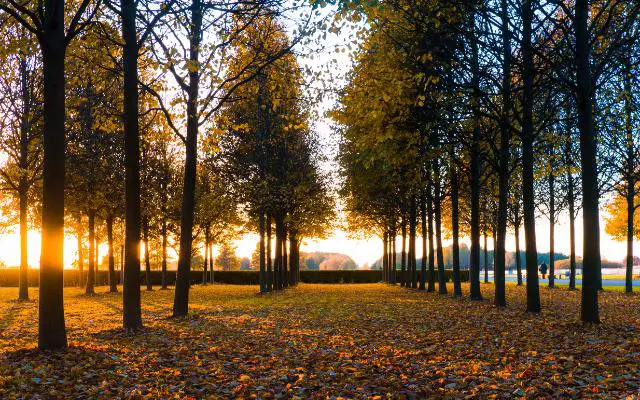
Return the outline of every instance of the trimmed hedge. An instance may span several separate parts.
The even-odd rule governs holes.
[[[381,281],[381,270],[337,270],[307,271],[300,271],[300,280],[305,283],[376,283]],[[259,278],[258,271],[214,271],[214,279],[216,283],[247,285],[257,285]],[[18,268],[0,269],[0,287],[18,287]],[[81,281],[79,270],[64,270],[64,286],[79,286]],[[101,270],[96,273],[96,286],[108,285],[108,271]],[[32,287],[39,286],[39,270],[31,269],[29,273],[29,282]],[[192,284],[202,283],[202,271],[191,271],[190,280]],[[154,286],[159,286],[161,282],[161,271],[151,271],[151,280]],[[176,271],[167,271],[167,284],[175,285]],[[469,270],[460,271],[462,281],[466,283],[469,279]],[[453,270],[445,270],[447,282],[451,282],[453,278]],[[146,285],[146,273],[141,271],[141,284]],[[120,273],[116,272],[117,277],[120,283]],[[420,276],[418,271],[418,281]]]

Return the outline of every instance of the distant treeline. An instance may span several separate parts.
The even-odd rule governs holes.
[[[467,245],[463,244],[459,245],[460,261],[460,265],[462,269],[468,269],[470,262],[470,251]],[[452,246],[443,247],[444,260],[446,268],[450,268],[453,264],[452,259]],[[506,252],[505,260],[506,262],[506,268],[516,268],[516,252]],[[538,264],[545,263],[549,264],[550,252],[538,253]],[[487,250],[487,262],[489,271],[493,269],[494,250]],[[380,258],[370,267],[373,269],[382,269],[382,258]],[[568,259],[567,255],[560,253],[554,253],[556,262],[560,260]],[[484,248],[481,248],[480,266],[484,269],[485,263]],[[401,252],[396,254],[396,269],[400,269]],[[525,262],[525,252],[520,250],[520,258],[523,266]],[[421,257],[417,257],[417,265],[421,267]]]

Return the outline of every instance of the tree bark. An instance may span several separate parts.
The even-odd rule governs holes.
[[[420,277],[419,290],[426,290],[427,261],[428,254],[427,241],[427,215],[426,196],[423,195],[421,199],[421,217],[422,249],[421,270]]]
[[[89,267],[85,288],[85,294],[91,295],[95,293],[94,289],[95,281],[95,218],[95,214],[92,210],[88,214],[89,245]]]
[[[435,223],[436,245],[436,250],[438,269],[438,290],[439,294],[447,294],[446,280],[444,262],[442,238],[442,221],[441,202],[442,202],[440,185],[439,174],[439,166],[436,160],[434,167],[436,171],[436,180],[434,190],[434,209]]]
[[[577,74],[577,91],[576,95],[580,138],[583,202],[583,268],[581,318],[583,322],[600,322],[598,304],[598,278],[601,265],[600,253],[599,204],[599,194],[596,153],[596,139],[593,124],[593,99],[592,78],[590,68],[590,39],[588,27],[589,5],[588,0],[576,0],[575,6],[576,44],[575,58]]]
[[[635,167],[636,169],[637,159],[634,143],[633,128],[633,105],[631,99],[633,95],[632,90],[632,68],[630,58],[631,54],[625,54],[624,61],[624,105],[626,128],[626,138],[625,142],[626,148],[626,164],[625,169],[627,212],[627,252],[626,263],[625,286],[625,292],[629,294],[633,292],[633,256],[634,224],[636,185],[637,181]],[[630,53],[631,45],[628,45],[627,52]]]
[[[187,315],[189,303],[189,280],[193,239],[193,226],[195,203],[195,194],[197,171],[197,140],[199,123],[198,112],[198,98],[200,78],[200,70],[192,67],[189,71],[189,81],[187,93],[187,129],[183,193],[181,217],[180,248],[173,313],[175,317]],[[191,29],[189,62],[195,65],[199,65],[200,44],[202,39],[202,5],[200,0],[193,0],[191,6]]]
[[[537,254],[535,224],[533,145],[534,140],[533,113],[534,91],[533,85],[534,79],[534,62],[532,42],[532,23],[533,15],[532,0],[523,0],[521,12],[523,21],[522,50],[524,67],[523,72],[524,87],[523,92],[522,141],[522,190],[525,234],[527,281],[527,311],[537,313],[541,310],[540,301],[539,286],[537,264]]]
[[[409,258],[408,262],[410,277],[410,287],[414,289],[417,288],[417,280],[416,257],[416,232],[417,220],[416,203],[415,196],[412,196],[410,207],[409,235]]]
[[[136,29],[136,0],[121,0],[121,10],[122,34],[124,43],[123,56],[123,83],[124,111],[123,115],[124,125],[125,155],[125,250],[123,290],[123,327],[128,332],[133,332],[142,328],[140,281],[140,244],[141,228],[140,195],[140,155],[138,111],[138,48]]]
[[[435,292],[435,256],[434,233],[434,229],[433,218],[434,220],[433,202],[432,198],[429,193],[427,196],[427,216],[428,220],[427,224],[428,234],[428,245],[429,249],[428,260],[428,279],[427,292]]]
[[[165,291],[168,287],[167,278],[167,224],[166,219],[163,219],[162,226],[162,254],[161,277],[161,289]]]
[[[83,241],[83,237],[82,218],[80,212],[76,216],[76,232],[78,251],[78,263],[79,275],[78,286],[81,287],[83,286],[84,278],[84,262]]]
[[[471,236],[470,261],[470,298],[473,300],[481,300],[482,296],[480,288],[480,210],[479,206],[480,196],[480,126],[481,122],[480,101],[480,82],[478,42],[475,21],[475,15],[471,15],[471,28],[472,36],[471,40],[472,60],[472,96],[473,128],[470,155],[470,178],[471,210],[471,222],[470,226]]]
[[[272,238],[272,225],[271,218],[270,214],[267,214],[266,223],[266,228],[267,242],[266,246],[267,280],[267,290],[271,292],[274,288],[273,284],[274,282],[274,277],[272,265],[272,250],[271,246]]]
[[[407,278],[407,274],[406,272],[407,266],[406,262],[407,258],[406,253],[406,243],[407,227],[407,223],[405,215],[403,215],[402,218],[401,232],[402,236],[401,259],[401,287],[409,287],[410,284]]]
[[[287,230],[283,221],[282,228],[282,280],[283,288],[288,288],[290,281],[290,265],[288,265],[288,259],[287,252],[288,254],[287,245]]]
[[[555,205],[555,178],[552,170],[549,175],[549,195],[550,199],[549,208],[550,225],[549,238],[550,244],[549,267],[549,273],[548,288],[555,288],[555,257],[554,253],[555,251],[555,212],[556,214]]]
[[[520,228],[519,224],[514,228],[515,234],[516,259],[517,279],[517,286],[523,286],[522,271],[521,259],[520,252],[521,252],[520,247]]]
[[[67,342],[64,316],[63,293],[63,270],[65,159],[65,61],[64,0],[49,0],[44,4],[43,33],[39,36],[43,65],[44,97],[43,153],[42,210],[42,231],[40,277],[38,347],[44,350],[53,350],[67,347]]]
[[[144,256],[145,264],[145,275],[146,287],[147,291],[152,291],[153,289],[151,275],[150,255],[149,240],[149,226],[148,219],[145,217],[143,225],[144,244],[145,258]]]
[[[462,293],[460,271],[459,237],[459,183],[457,170],[453,161],[451,164],[451,207],[452,229],[452,262],[454,291],[453,296],[456,297],[462,297]]]
[[[115,270],[115,261],[113,245],[113,217],[109,216],[106,220],[107,231],[108,253],[108,273],[109,291],[112,293],[117,293],[117,278]]]
[[[260,210],[259,221],[259,233],[260,237],[259,240],[259,274],[260,292],[264,293],[268,291],[267,287],[266,278],[266,269],[265,246],[265,214]]]
[[[488,257],[488,237],[487,232],[484,232],[484,283],[489,283],[488,270],[488,264],[489,266]]]

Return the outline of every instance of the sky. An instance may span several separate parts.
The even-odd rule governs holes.
[[[296,49],[301,67],[314,72],[324,72],[320,81],[308,80],[308,95],[313,98],[317,90],[341,88],[345,82],[344,78],[351,65],[350,58],[355,46],[347,46],[354,43],[355,31],[362,26],[345,26],[337,34],[331,34],[305,44],[305,47]],[[305,239],[300,249],[305,252],[321,251],[342,253],[348,255],[361,267],[366,264],[373,264],[382,254],[382,244],[380,238],[353,238],[346,232],[337,228],[330,237],[324,240]],[[320,102],[315,103],[316,111],[313,126],[321,141],[327,161],[323,167],[328,173],[335,174],[336,166],[333,160],[336,154],[337,142],[336,133],[331,130],[331,122],[324,114],[335,106],[335,96],[329,91]],[[19,265],[19,237],[16,228],[12,233],[0,234],[0,261],[10,266]],[[622,261],[626,255],[626,243],[616,242],[604,232],[606,214],[601,210],[601,251],[603,258],[613,261]],[[569,254],[569,237],[568,220],[565,215],[556,226],[556,252]],[[258,239],[256,234],[246,234],[234,241],[238,256],[251,258]],[[545,252],[549,250],[549,223],[541,218],[536,223],[538,252]],[[30,231],[28,236],[29,244],[28,255],[30,266],[37,267],[40,254],[40,234],[36,231]],[[65,240],[64,260],[65,268],[70,268],[77,256],[77,245],[75,236],[66,236]],[[576,222],[576,251],[579,256],[582,252],[582,222],[580,216]],[[507,238],[507,251],[515,251],[514,235],[510,234]],[[296,28],[295,23],[288,23],[288,28],[291,36]],[[98,250],[103,256],[107,251],[106,245],[102,244]],[[637,254],[640,247],[637,243],[633,251]],[[521,245],[524,249],[524,232],[520,232],[523,242]],[[421,256],[421,246],[418,246],[417,256]],[[176,258],[175,252],[170,252],[169,257]],[[461,242],[469,244],[468,238],[464,238]],[[489,249],[493,242],[489,239]],[[445,245],[451,244],[445,240]],[[327,10],[320,12],[327,14]]]

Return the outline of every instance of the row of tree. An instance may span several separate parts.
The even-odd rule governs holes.
[[[493,237],[495,253],[495,304],[506,307],[505,282],[505,244],[508,226],[515,234],[517,255],[520,251],[520,230],[524,226],[526,259],[527,311],[540,312],[536,231],[536,216],[543,216],[550,221],[550,253],[554,255],[555,225],[562,214],[569,217],[571,288],[575,288],[575,219],[581,210],[583,219],[582,321],[599,322],[597,291],[601,288],[599,208],[601,197],[613,191],[622,195],[627,203],[627,291],[631,291],[634,222],[633,213],[638,204],[637,175],[640,170],[636,82],[638,61],[639,4],[611,0],[581,1],[491,0],[445,1],[424,0],[416,2],[396,1],[345,8],[344,13],[359,12],[367,17],[369,30],[359,50],[339,107],[332,113],[342,137],[339,159],[344,180],[342,189],[352,227],[377,233],[383,239],[385,279],[408,287],[434,290],[437,276],[440,293],[446,293],[442,240],[447,235],[453,239],[454,296],[462,295],[459,276],[459,237],[470,236],[470,298],[480,299],[480,237]],[[417,283],[416,238],[422,236],[423,255],[421,281]],[[402,236],[400,271],[396,271],[396,237]],[[554,257],[550,257],[550,287],[554,287]],[[520,260],[516,257],[519,282],[522,282]]]
[[[42,232],[39,310],[39,348],[56,349],[66,346],[63,301],[63,242],[66,218],[78,240],[78,268],[83,269],[87,259],[86,293],[93,293],[97,246],[96,232],[99,220],[104,222],[107,237],[110,289],[116,291],[115,250],[119,241],[123,248],[123,327],[133,333],[142,327],[140,280],[140,244],[145,244],[145,269],[150,270],[151,243],[157,243],[166,288],[167,251],[174,237],[178,250],[178,266],[173,312],[176,317],[188,314],[189,294],[189,271],[200,241],[205,254],[204,271],[213,267],[212,247],[244,229],[257,229],[261,238],[261,290],[281,289],[297,282],[299,244],[304,237],[321,235],[329,229],[333,206],[324,174],[318,168],[321,157],[309,121],[309,106],[301,90],[303,79],[292,48],[311,32],[312,11],[275,2],[213,2],[206,0],[170,0],[166,2],[123,0],[52,0],[41,3],[12,0],[0,2],[0,30],[6,45],[0,53],[3,62],[16,68],[3,68],[0,136],[2,140],[2,190],[15,194],[19,207],[3,195],[3,220],[18,215],[21,236],[21,298],[27,298],[27,235],[29,215]],[[279,19],[285,15],[299,22],[296,36],[290,39]],[[276,257],[272,262],[270,249],[274,235]]]

